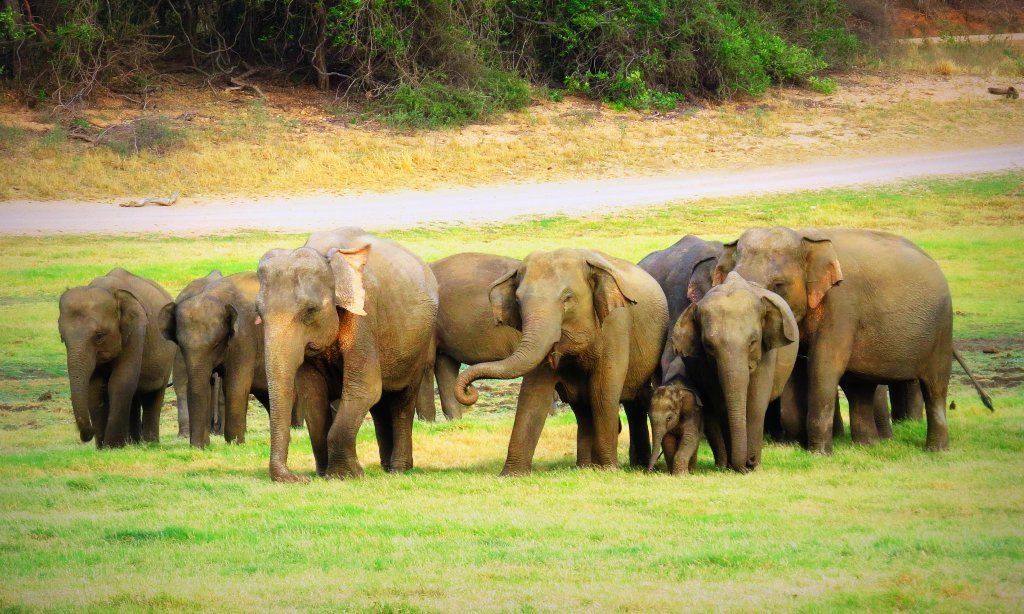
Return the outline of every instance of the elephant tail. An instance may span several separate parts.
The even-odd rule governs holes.
[[[994,411],[994,407],[991,398],[977,380],[967,365],[959,351],[954,348],[952,351],[953,352],[953,356],[963,369],[969,378],[978,393],[980,398],[983,403],[990,411]]]

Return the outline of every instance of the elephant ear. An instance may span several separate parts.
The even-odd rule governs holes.
[[[149,322],[141,303],[134,294],[127,290],[123,289],[115,289],[112,293],[118,305],[120,327],[120,331],[123,344],[132,337],[133,333],[137,332]]]
[[[230,304],[225,304],[225,318],[228,340],[232,339],[238,332],[239,328],[239,315],[235,307]]]
[[[765,311],[762,332],[762,346],[765,352],[799,341],[799,335],[797,323],[791,309],[784,299],[773,292],[763,291],[762,300]]]
[[[589,252],[586,257],[586,261],[590,265],[592,278],[595,312],[600,323],[614,310],[638,302],[627,294],[624,283],[619,272],[604,256],[596,252]]]
[[[175,313],[177,304],[172,301],[162,307],[158,315],[158,324],[162,337],[177,344],[176,329],[176,317]]]
[[[353,249],[344,249],[330,248],[327,253],[327,258],[334,277],[335,287],[335,300],[336,306],[351,314],[365,316],[365,300],[364,269],[368,259],[371,246],[367,244]]]
[[[838,257],[831,240],[820,231],[811,230],[803,232],[802,237],[805,247],[805,282],[807,290],[808,309],[814,309],[818,307],[829,290],[843,280],[843,276]]]
[[[686,296],[691,303],[699,302],[707,292],[713,286],[713,272],[717,269],[718,255],[713,255],[701,259],[695,263],[689,277]]]
[[[504,325],[521,330],[522,324],[518,301],[516,296],[518,268],[513,268],[492,283],[488,294],[495,325]]]
[[[724,282],[727,276],[736,266],[736,252],[738,240],[724,244],[722,253],[719,257],[712,276],[712,285],[718,285]]]
[[[680,316],[673,327],[671,341],[674,352],[684,358],[692,358],[698,356],[700,349],[700,336],[697,322],[698,312],[698,307],[696,303],[690,305]]]

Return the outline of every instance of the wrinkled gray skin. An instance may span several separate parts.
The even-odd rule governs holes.
[[[302,481],[287,469],[289,426],[296,402],[308,428],[318,474],[333,477],[358,477],[364,473],[356,454],[356,435],[368,412],[372,415],[383,469],[394,473],[412,468],[412,429],[416,400],[424,370],[429,368],[434,355],[434,322],[438,302],[437,283],[427,264],[400,245],[368,234],[360,228],[344,228],[312,234],[304,247],[295,250],[275,249],[262,256],[258,270],[260,289],[255,302],[263,323],[270,403],[271,441],[270,476],[275,481]]]
[[[715,241],[706,241],[693,235],[686,235],[670,247],[651,253],[639,262],[638,266],[648,272],[659,284],[665,293],[668,303],[669,322],[674,323],[687,307],[692,303],[700,300],[712,287],[712,274],[717,263],[717,258],[722,252],[722,243]],[[670,340],[667,335],[660,363],[661,381],[666,382],[670,370],[669,366],[675,357]]]
[[[672,475],[687,475],[695,470],[700,440],[704,432],[703,407],[695,387],[687,381],[679,377],[673,377],[670,381],[660,386],[653,392],[648,413],[652,429],[652,452],[648,470],[652,471],[663,448],[667,467]],[[724,443],[719,432],[708,434],[717,464],[725,465]]]
[[[464,408],[455,397],[455,383],[461,363],[470,365],[500,360],[511,355],[519,343],[522,333],[514,327],[495,323],[489,299],[489,291],[493,281],[518,268],[520,261],[512,258],[482,253],[463,253],[447,257],[429,265],[439,285],[439,304],[436,322],[436,355],[432,378],[429,371],[423,385],[428,388],[420,398],[424,401],[418,404],[417,411],[421,419],[432,421],[436,415],[433,394],[433,378],[436,378],[443,413],[448,420],[461,419]]]
[[[245,272],[224,277],[216,270],[210,275],[193,281],[180,293],[175,301],[165,306],[160,313],[160,328],[165,338],[175,342],[179,347],[184,365],[185,378],[175,377],[176,390],[182,378],[186,391],[187,423],[191,445],[202,449],[209,444],[211,429],[216,432],[219,425],[227,442],[244,443],[249,394],[254,395],[265,407],[270,408],[263,350],[263,325],[256,322],[255,301],[260,284],[255,273]],[[292,426],[301,426],[301,416],[297,423],[293,418]]]
[[[503,475],[525,474],[530,472],[533,455],[556,388],[560,397],[569,403],[578,419],[577,464],[583,466],[617,467],[618,405],[625,402],[630,431],[630,464],[647,467],[650,457],[650,441],[647,429],[647,405],[640,402],[658,363],[667,325],[667,305],[663,291],[652,277],[634,264],[592,250],[563,249],[530,254],[519,267],[494,281],[489,292],[495,324],[505,323],[523,331],[521,342],[507,359],[473,365],[460,374],[456,382],[456,398],[466,405],[474,403],[478,395],[471,382],[483,378],[508,379],[524,377]]]
[[[789,307],[781,297],[747,281],[731,272],[723,282],[711,289],[701,300],[687,308],[674,325],[671,338],[674,351],[684,360],[687,375],[695,382],[705,407],[707,422],[717,421],[724,437],[730,468],[741,473],[752,470],[760,464],[765,415],[769,402],[780,397],[795,364],[799,338],[796,321]]]
[[[156,323],[159,310],[171,299],[169,294],[155,283],[118,268],[84,286],[69,289],[60,296],[58,326],[61,338],[66,348],[72,405],[81,440],[87,442],[95,437],[97,448],[113,448],[140,441],[158,442],[160,412],[177,348],[161,336]]]
[[[952,358],[952,308],[948,285],[938,265],[913,243],[892,234],[865,230],[821,229],[794,230],[780,227],[746,230],[736,242],[727,245],[714,274],[716,283],[732,270],[782,296],[790,306],[800,326],[801,353],[807,355],[807,448],[816,453],[831,454],[836,387],[841,384],[851,404],[851,434],[857,443],[871,443],[877,435],[874,407],[875,385],[919,380],[928,418],[926,449],[943,451],[949,447],[945,405]]]

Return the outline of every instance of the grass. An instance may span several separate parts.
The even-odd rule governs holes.
[[[688,232],[729,239],[746,226],[766,223],[868,226],[908,234],[938,260],[949,277],[957,311],[956,337],[992,389],[998,412],[989,414],[955,371],[950,453],[923,453],[924,423],[897,425],[894,439],[871,448],[856,447],[844,436],[830,459],[813,457],[792,446],[768,445],[761,470],[746,476],[715,471],[705,445],[695,477],[574,470],[575,424],[570,412],[550,417],[537,451],[534,476],[497,480],[512,423],[513,389],[501,383],[462,422],[415,425],[416,469],[404,477],[381,474],[370,424],[359,435],[359,455],[368,472],[364,480],[289,486],[270,483],[265,472],[269,447],[266,413],[252,406],[248,444],[197,451],[172,438],[175,417],[168,400],[161,445],[101,452],[77,442],[55,326],[57,294],[119,264],[157,279],[173,292],[216,265],[226,273],[252,268],[266,248],[301,244],[303,237],[254,233],[225,237],[2,237],[0,243],[5,268],[0,274],[0,433],[0,607],[69,610],[238,610],[267,609],[383,611],[480,610],[795,610],[1020,611],[1024,573],[1024,460],[1024,391],[993,382],[1021,374],[1024,265],[1024,172],[963,180],[930,181],[883,188],[677,205],[580,220],[549,218],[479,228],[455,227],[385,232],[430,260],[458,251],[483,250],[516,256],[559,245],[588,245],[634,260]],[[291,466],[307,474],[314,465],[305,432],[293,431]],[[998,355],[978,352],[985,344],[999,347]],[[626,436],[620,440],[620,458],[626,458]]]
[[[997,37],[982,41],[972,41],[962,37],[948,36],[937,42],[927,41],[914,45],[897,45],[882,61],[896,70],[927,73],[948,76],[967,74],[1015,79],[1024,76],[1024,49],[1020,46]]]
[[[366,118],[333,103],[315,104],[297,94],[270,92],[267,101],[248,101],[207,91],[173,90],[153,100],[153,110],[146,112],[101,107],[83,115],[98,127],[145,118],[160,124],[174,146],[113,148],[92,146],[55,129],[49,119],[9,103],[0,107],[0,147],[5,167],[0,176],[0,199],[72,199],[134,197],[180,192],[184,197],[334,191],[415,189],[443,186],[669,172],[695,168],[721,168],[849,156],[853,150],[862,155],[1020,143],[1024,137],[1017,106],[984,94],[984,86],[964,82],[963,90],[985,95],[933,99],[932,90],[950,87],[928,76],[884,76],[855,74],[836,77],[835,93],[781,88],[758,100],[686,107],[663,113],[615,111],[597,103],[571,98],[560,102],[542,101],[488,124],[440,131],[390,130]]]

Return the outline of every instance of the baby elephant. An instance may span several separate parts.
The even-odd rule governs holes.
[[[702,413],[702,404],[695,390],[680,378],[675,378],[654,390],[649,409],[649,416],[652,427],[652,452],[648,470],[653,470],[663,446],[668,470],[674,475],[684,475],[690,473],[695,469],[699,443],[704,429]]]
[[[60,297],[58,326],[62,342],[66,346],[72,405],[81,439],[85,443],[95,436],[97,447],[121,447],[127,442],[158,441],[160,412],[175,356],[176,346],[162,337],[156,325],[157,317],[162,307],[172,299],[168,293],[152,281],[136,276],[123,269],[114,269],[104,276],[96,278],[87,286],[71,288]]]
[[[705,405],[707,422],[716,421],[724,439],[730,467],[742,473],[755,468],[760,464],[765,415],[769,402],[779,397],[792,372],[798,349],[798,328],[790,307],[780,296],[745,280],[733,271],[721,284],[711,289],[699,302],[689,306],[674,325],[672,343],[676,354],[683,358],[687,374],[698,383],[698,391]]]

